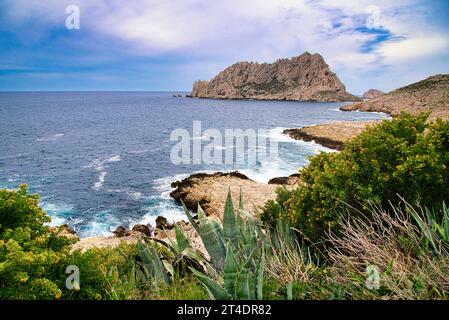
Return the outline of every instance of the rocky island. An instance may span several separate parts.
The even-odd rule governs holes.
[[[210,81],[196,81],[193,86],[191,97],[204,98],[227,99],[285,100],[312,101],[334,102],[343,101],[359,101],[359,98],[347,92],[345,86],[339,79],[335,73],[331,71],[321,55],[306,52],[298,56],[288,59],[280,59],[273,63],[239,62],[227,68]]]
[[[449,114],[449,74],[435,75],[423,80],[392,91],[373,99],[356,103],[339,108],[344,111],[355,111],[355,110],[387,113],[394,117],[400,114],[401,110],[416,115],[422,112],[430,112],[430,118],[433,119],[440,117],[447,118]]]
[[[385,94],[385,92],[375,89],[370,89],[364,93],[362,97],[364,100],[368,100],[371,99],[376,98],[384,94]]]

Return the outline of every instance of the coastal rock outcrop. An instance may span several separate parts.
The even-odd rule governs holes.
[[[378,97],[384,94],[385,94],[385,92],[375,89],[370,89],[364,93],[362,97],[365,100],[373,99]]]
[[[346,92],[345,86],[339,79],[336,74],[332,72],[321,55],[306,52],[301,55],[288,59],[280,59],[273,63],[239,62],[227,68],[210,81],[195,81],[191,96],[201,98],[232,99],[288,100],[315,101],[359,101],[360,99]]]
[[[172,183],[172,187],[177,188],[169,194],[178,202],[183,201],[190,210],[196,211],[199,203],[207,215],[215,215],[220,218],[223,212],[228,190],[231,190],[232,195],[235,197],[234,204],[238,206],[238,198],[241,187],[246,208],[250,211],[258,210],[267,200],[276,198],[275,191],[280,185],[263,183],[251,180],[246,176],[238,172],[232,172],[226,173],[218,172],[211,174],[202,173],[200,174],[194,174],[182,180]],[[287,187],[293,187],[292,184]]]
[[[365,126],[375,124],[379,121],[347,121],[343,122],[336,122],[304,127],[295,129],[287,129],[282,132],[288,135],[293,139],[307,141],[305,142],[313,141],[331,149],[340,150],[342,149],[345,142],[362,132],[367,127]]]
[[[387,113],[394,117],[400,114],[401,110],[416,115],[422,112],[430,112],[430,119],[438,117],[448,118],[449,112],[449,74],[432,76],[426,79],[395,90],[373,99],[341,107],[340,109],[344,111],[355,111],[355,110]]]

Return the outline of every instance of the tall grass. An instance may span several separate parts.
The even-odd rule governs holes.
[[[341,228],[339,234],[328,233],[327,255],[330,263],[336,267],[342,282],[354,282],[354,278],[363,279],[367,276],[366,271],[368,266],[375,266],[380,272],[380,287],[378,293],[386,298],[395,299],[414,299],[447,298],[449,291],[449,266],[448,241],[435,223],[435,213],[419,206],[413,206],[404,201],[401,205],[384,209],[374,205],[369,208],[367,214],[360,211],[343,220],[340,224]],[[442,217],[442,225],[446,226],[448,217],[447,209],[445,205],[437,215]]]

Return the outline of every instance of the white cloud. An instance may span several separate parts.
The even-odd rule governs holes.
[[[399,61],[407,61],[431,56],[443,52],[449,48],[449,38],[446,36],[437,36],[435,37],[420,37],[407,39],[396,41],[389,41],[384,43],[377,51],[389,62],[392,63]]]
[[[182,68],[190,74],[195,66],[223,66],[240,60],[272,61],[278,58],[293,56],[305,51],[321,53],[334,70],[343,75],[359,74],[387,66],[394,68],[399,61],[404,62],[426,58],[449,52],[447,37],[441,35],[441,31],[430,23],[427,16],[428,12],[414,0],[364,0],[358,1],[342,0],[338,1],[326,0],[317,1],[297,0],[179,0],[175,1],[157,0],[130,1],[120,0],[74,0],[60,1],[10,0],[5,2],[9,10],[7,15],[15,25],[37,19],[43,33],[48,33],[48,23],[52,27],[63,26],[65,19],[65,5],[76,4],[81,7],[81,28],[95,39],[112,39],[116,50],[122,50],[130,54],[152,57],[171,55],[184,55],[189,57],[190,65]],[[375,24],[391,32],[395,39],[380,43],[370,51],[361,51],[366,42],[374,39],[374,34],[359,32],[367,20],[367,11],[372,12],[373,6],[379,9]],[[220,70],[210,70],[211,74]],[[203,69],[198,73],[205,74]]]

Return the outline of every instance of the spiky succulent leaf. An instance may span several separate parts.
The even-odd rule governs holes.
[[[234,250],[231,244],[229,243],[228,242],[227,248],[227,252],[225,264],[224,269],[224,286],[227,291],[231,296],[235,296],[236,282],[238,274],[238,264]]]
[[[249,261],[248,259],[241,267],[237,276],[236,289],[236,295],[237,299],[242,300],[247,300],[251,299],[250,293],[249,276],[249,271],[248,269]]]
[[[239,202],[239,210],[244,210],[243,195],[242,187],[240,187]]]
[[[223,288],[216,282],[214,280],[192,268],[191,269],[191,270],[207,290],[211,298],[211,299],[218,300],[228,300],[232,298],[224,288]]]
[[[190,246],[190,241],[189,239],[183,230],[176,224],[175,225],[175,229],[176,241],[179,251],[182,252],[187,248]]]
[[[223,231],[225,242],[226,243],[230,241],[232,243],[236,246],[238,241],[237,236],[238,238],[238,232],[236,223],[236,219],[230,190],[229,189],[225,205],[223,219]]]
[[[152,246],[149,248],[144,245],[140,240],[138,243],[138,249],[140,257],[141,257],[143,266],[147,276],[147,278],[152,278],[158,281],[162,281],[168,284],[171,282],[166,272],[166,270],[163,264],[159,258],[155,248]]]
[[[258,300],[262,300],[263,298],[263,284],[264,278],[265,258],[265,247],[266,246],[262,245],[261,255],[259,258],[256,269],[256,299]]]
[[[199,234],[205,247],[211,258],[212,263],[217,270],[222,271],[224,266],[224,263],[226,255],[226,248],[224,243],[217,229],[217,222],[214,220],[207,217],[201,207],[198,208],[199,226]]]

